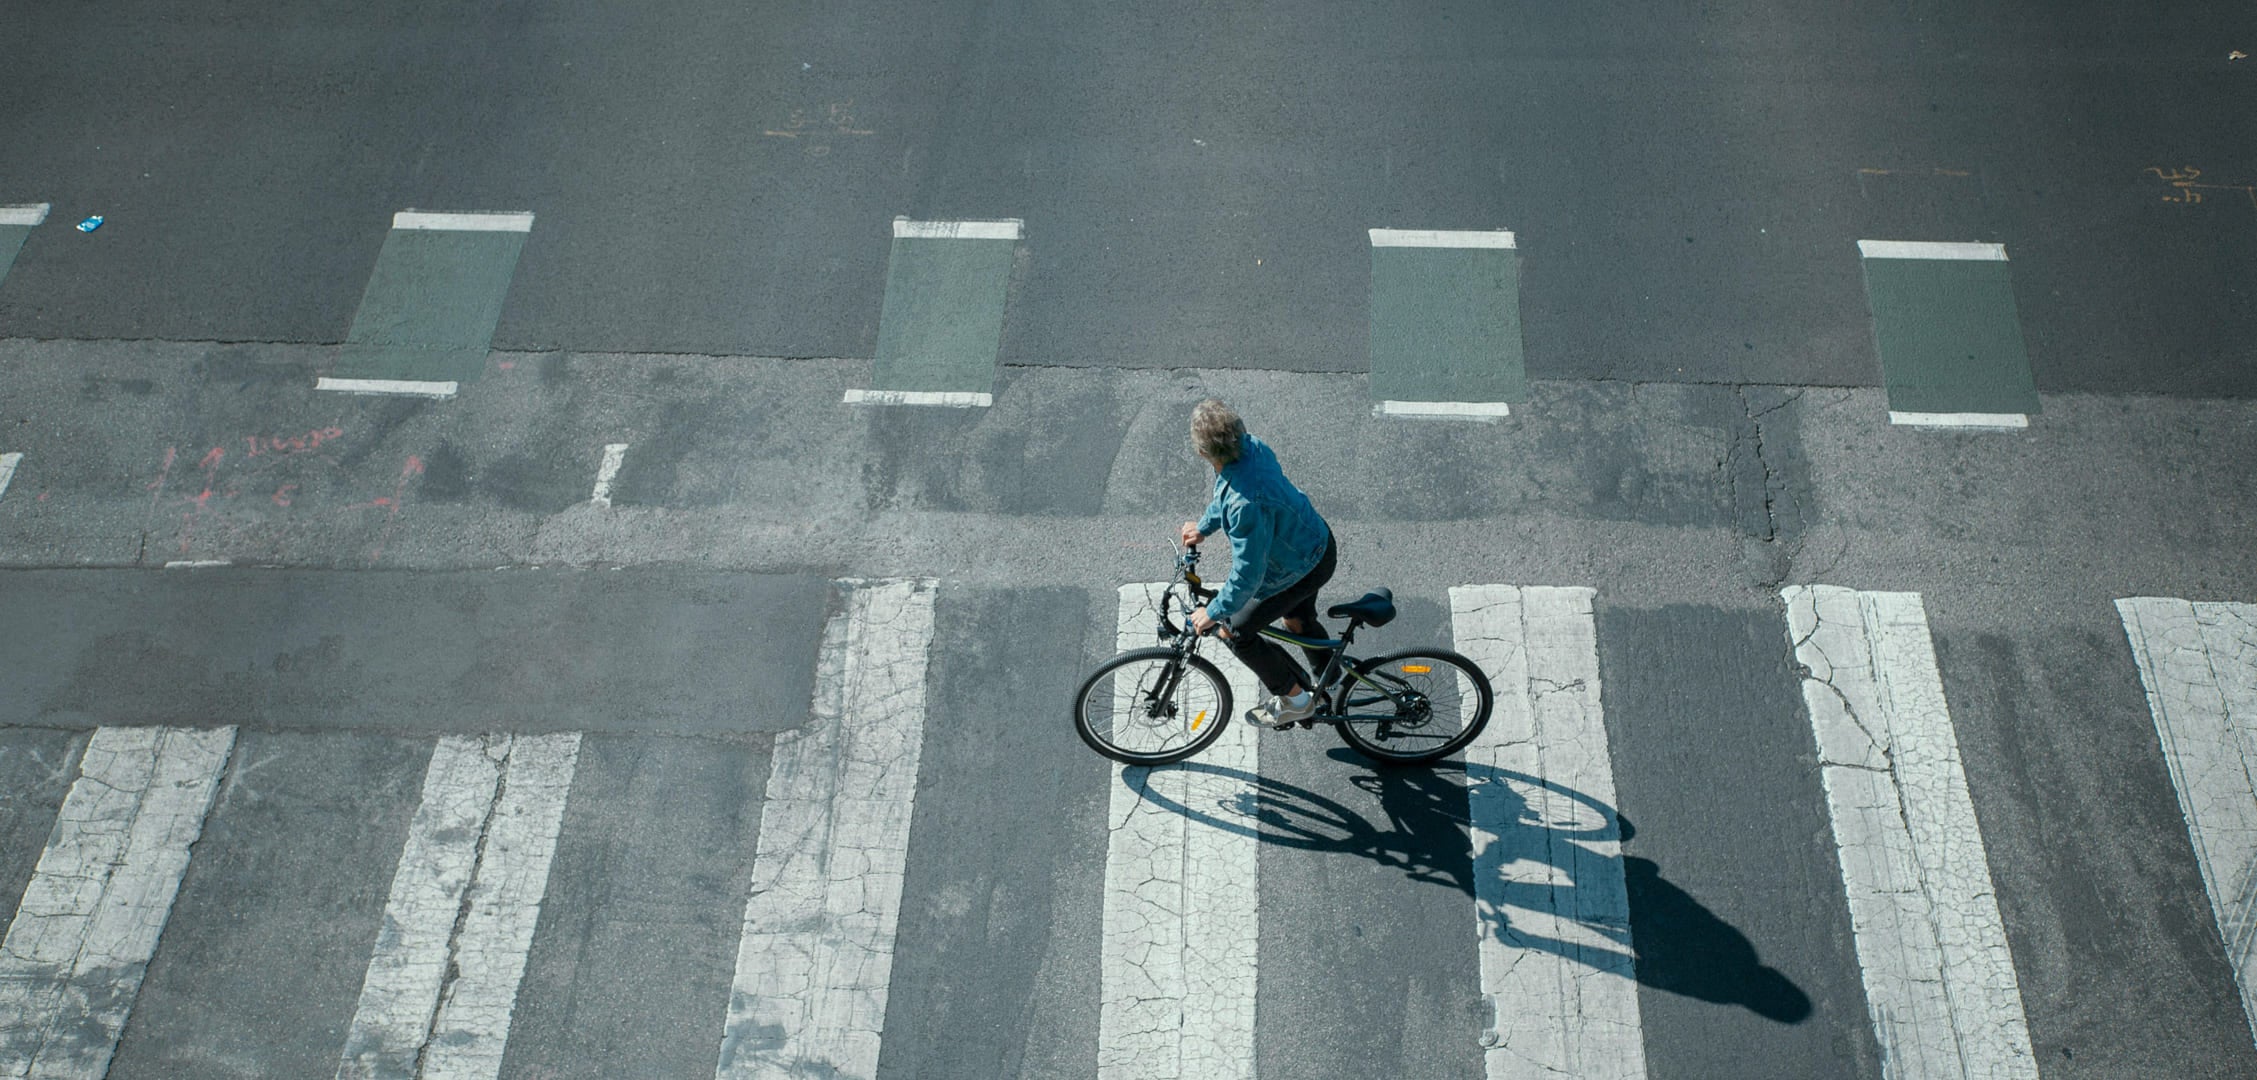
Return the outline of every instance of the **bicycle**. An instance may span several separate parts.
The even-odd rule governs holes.
[[[1366,659],[1351,658],[1346,651],[1360,626],[1383,627],[1397,615],[1390,590],[1382,588],[1327,610],[1327,617],[1349,621],[1338,639],[1308,638],[1268,626],[1258,632],[1281,643],[1329,652],[1323,673],[1302,683],[1317,697],[1317,713],[1284,728],[1332,724],[1345,744],[1378,763],[1396,765],[1428,764],[1463,749],[1486,727],[1494,700],[1489,680],[1475,663],[1454,651],[1436,648],[1413,649]],[[1160,598],[1157,645],[1123,652],[1098,667],[1080,684],[1074,704],[1077,732],[1094,751],[1123,764],[1152,767],[1184,760],[1215,743],[1230,719],[1233,702],[1228,681],[1213,663],[1197,654],[1203,636],[1176,622],[1171,611],[1180,602],[1186,622],[1194,608],[1216,596],[1197,575],[1198,548],[1189,546],[1177,558],[1176,575]]]

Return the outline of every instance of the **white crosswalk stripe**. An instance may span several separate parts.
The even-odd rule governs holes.
[[[1492,721],[1465,753],[1483,996],[1495,1018],[1483,1041],[1489,1080],[1567,1075],[1638,1080],[1646,1073],[1614,783],[1602,715],[1592,589],[1477,584],[1450,590],[1454,646],[1489,675],[1496,695]]]
[[[1894,1080],[2037,1077],[2021,996],[1944,694],[1921,598],[1915,593],[1868,592],[1823,585],[1787,587],[1788,635],[1805,673],[1803,691],[1816,741],[1868,1005],[1888,1076]]]
[[[877,1071],[924,730],[927,660],[933,634],[936,582],[917,580],[847,584],[847,610],[829,621],[819,659],[811,723],[777,738],[753,866],[753,880],[716,1073],[725,1080],[807,1077],[871,1078]]]
[[[235,739],[234,727],[203,729],[103,727],[93,734],[44,851],[0,947],[0,1076],[96,1080],[104,1076],[164,926]]]
[[[420,801],[400,858],[337,1074],[340,1080],[402,1076],[470,1080],[497,1076],[515,1000],[545,890],[565,802],[575,772],[579,735],[504,735],[440,738],[428,766]]]
[[[1192,762],[1157,768],[1112,766],[1104,902],[1098,1073],[1103,1080],[1233,1080],[1255,1076],[1254,1029],[1258,939],[1258,839],[1245,830],[1222,829],[1193,819],[1186,811],[1210,812],[1248,794],[1258,770],[1258,730],[1238,719]],[[1121,585],[1115,638],[1123,650],[1151,645],[1162,583]],[[1254,704],[1260,688],[1250,672],[1223,648],[1206,652],[1226,674],[1239,711]]]
[[[2148,696],[2149,707],[2246,1014],[2257,1027],[2257,780],[2257,613],[2257,605],[2141,597],[2118,600],[2117,606]]]

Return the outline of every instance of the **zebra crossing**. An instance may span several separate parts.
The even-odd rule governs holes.
[[[390,864],[337,859],[323,869],[380,902],[379,917],[205,923],[214,886],[197,869],[247,842],[234,792],[256,786],[260,758],[231,727],[101,727],[86,740],[0,949],[0,1077],[291,1074],[280,1062],[214,1064],[206,1050],[161,1047],[139,1009],[229,993],[162,961],[176,931],[240,941],[250,955],[346,949],[365,959],[298,1046],[340,1078],[682,1075],[685,1066],[727,1077],[954,1075],[1161,1077],[1432,1075],[1642,1077],[1671,1071],[1650,1024],[1688,990],[1653,970],[1672,925],[1640,909],[1665,893],[1619,812],[1625,743],[1605,691],[1645,658],[1607,650],[1604,588],[1474,583],[1405,607],[1402,631],[1370,646],[1444,642],[1478,661],[1499,689],[1493,724],[1458,766],[1389,779],[1307,733],[1263,733],[1237,723],[1201,758],[1159,770],[1120,768],[1090,756],[1068,729],[1063,703],[1088,661],[1149,639],[1155,584],[1087,591],[1085,626],[1025,642],[1007,688],[963,651],[994,620],[1038,598],[926,580],[836,581],[805,721],[740,747],[757,824],[707,872],[734,900],[721,918],[734,955],[690,951],[705,973],[636,996],[618,970],[562,966],[556,867],[575,862],[587,821],[627,806],[584,756],[659,736],[538,732],[438,736],[420,754],[412,814],[385,820]],[[2006,881],[1994,871],[1970,794],[1987,780],[1965,766],[1922,596],[1811,584],[1783,589],[1772,626],[1799,690],[1845,910],[1812,912],[1850,928],[1862,1001],[1819,1003],[1821,1021],[1863,1024],[1887,1077],[2039,1076],[2033,1030],[2047,994],[2010,940]],[[2138,596],[2116,604],[2128,652],[2121,676],[2142,685],[2233,974],[2246,1002],[2251,983],[2249,721],[2257,694],[2257,607]],[[673,1059],[542,1056],[562,991],[583,1018],[662,1010],[704,1036]],[[1374,1058],[1318,1053],[1338,1017],[1389,1043]],[[960,763],[1004,754],[1010,790],[964,791]],[[636,867],[609,865],[562,902],[597,906]],[[1312,935],[1341,923],[1374,942],[1311,956]],[[1040,818],[1065,844],[1031,853],[1013,822]],[[1251,676],[1217,649],[1240,701],[1257,696]],[[987,954],[1004,973],[986,981],[951,966]],[[688,816],[651,827],[692,832],[718,821]],[[1358,983],[1399,997],[1377,1010]],[[1340,873],[1352,861],[1389,879]],[[262,745],[312,736],[265,732]]]

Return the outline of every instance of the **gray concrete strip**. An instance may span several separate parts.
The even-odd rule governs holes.
[[[1496,698],[1491,724],[1465,753],[1483,995],[1495,1018],[1484,1036],[1488,1080],[1564,1075],[1639,1080],[1647,1075],[1614,782],[1601,701],[1592,588],[1470,585],[1451,589],[1454,644],[1489,675]]]
[[[103,728],[93,736],[37,869],[0,945],[0,1076],[99,1079],[104,1076],[172,907],[174,897],[234,743],[234,727],[203,729]]]
[[[2145,687],[2153,721],[2204,880],[2228,962],[2240,991],[2245,1014],[2257,1027],[2257,780],[2257,636],[2257,605],[2136,596],[2116,603]]]
[[[925,719],[926,669],[934,628],[935,581],[844,582],[846,609],[827,624],[818,661],[812,723],[778,737],[766,791],[730,1001],[722,1030],[715,1076],[723,1080],[786,1080],[812,1072],[844,1078],[875,1078],[878,1066]]]
[[[739,733],[750,715],[769,725],[802,716],[827,589],[822,576],[773,577],[648,570],[472,573],[463,575],[376,574],[206,569],[105,574],[46,572],[0,574],[0,602],[13,616],[0,625],[0,722],[87,729],[109,723],[190,723],[216,714],[248,728],[437,733],[471,731],[642,731]]]
[[[1244,831],[1217,828],[1191,813],[1242,798],[1258,773],[1258,730],[1236,715],[1214,743],[1190,762],[1155,768],[1111,767],[1097,1070],[1099,1080],[1249,1080],[1256,1075],[1254,1028],[1260,918],[1258,840]],[[1157,600],[1166,582],[1120,585],[1115,638],[1121,650],[1153,645]],[[1224,649],[1211,647],[1206,654],[1227,674],[1237,714],[1257,705],[1262,689],[1249,671]]]
[[[579,745],[578,734],[441,738],[427,770],[422,799],[403,848],[354,1018],[336,1074],[340,1080],[419,1077],[489,1080],[499,1073],[518,984],[537,919]]]
[[[2037,1076],[2017,978],[1944,696],[1923,606],[1917,593],[1864,592],[1833,586],[1793,586],[1785,590],[1789,639],[1805,672],[1803,686],[1828,801],[1868,1004],[1887,1075],[1894,1078],[2033,1078]]]

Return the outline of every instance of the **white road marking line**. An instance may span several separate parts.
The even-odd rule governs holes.
[[[2247,1017],[2257,1026],[2257,782],[2251,778],[2257,771],[2257,605],[2136,596],[2115,602],[2143,680],[2152,716]]]
[[[1415,230],[1380,228],[1371,228],[1369,232],[1371,245],[1375,247],[1418,247],[1516,249],[1516,239],[1513,232],[1506,230],[1473,231],[1469,230]]]
[[[1492,402],[1417,401],[1383,400],[1374,404],[1374,417],[1392,416],[1410,418],[1460,419],[1492,423],[1511,414],[1508,403]]]
[[[1491,1080],[1571,1075],[1599,1080],[1643,1080],[1646,1069],[1615,789],[1601,704],[1592,588],[1473,585],[1450,589],[1454,646],[1490,675],[1497,702],[1491,723],[1465,753],[1482,989],[1494,1017],[1485,1038],[1485,1076]]]
[[[1244,835],[1189,818],[1180,807],[1206,814],[1254,793],[1247,778],[1258,774],[1258,730],[1236,715],[1214,744],[1188,763],[1151,769],[1113,765],[1103,914],[1098,1076],[1102,1080],[1251,1080],[1255,1075],[1254,1033],[1258,939],[1258,841],[1252,816],[1244,818]],[[1155,601],[1164,584],[1126,584],[1119,589],[1117,644],[1124,649],[1154,645]],[[1262,691],[1250,672],[1222,647],[1207,652],[1229,679],[1237,713],[1256,705]]]
[[[506,231],[529,232],[535,216],[530,212],[434,212],[407,210],[395,214],[392,228],[402,230],[478,231]]]
[[[444,736],[434,748],[417,808],[390,889],[383,921],[338,1068],[338,1080],[407,1076],[436,1080],[490,1079],[499,1073],[513,1005],[543,898],[580,743],[578,733],[542,735]]]
[[[991,407],[993,399],[991,394],[986,392],[955,392],[851,389],[844,392],[843,404],[908,405],[954,407]]]
[[[623,463],[624,454],[628,448],[628,443],[606,444],[590,501],[593,505],[611,507],[611,491],[613,483]]]
[[[2014,968],[1919,595],[1816,585],[1785,588],[1789,635],[1797,660],[1808,669],[1801,686],[1811,718],[1869,1011],[1888,1076],[1895,1080],[1938,1078],[2034,1078],[2037,1074]]]
[[[456,381],[432,381],[371,379],[320,377],[317,381],[317,390],[330,390],[348,393],[413,396],[443,399],[452,398],[458,393],[459,385]]]
[[[163,568],[168,570],[183,569],[193,569],[229,567],[234,564],[229,560],[173,560],[165,563]]]
[[[2029,426],[2027,414],[1985,413],[1927,413],[1890,410],[1889,421],[1896,425],[1983,430],[2025,429]]]
[[[0,225],[35,226],[42,224],[48,215],[51,208],[50,203],[0,205]]]
[[[934,626],[935,581],[847,582],[847,610],[831,619],[822,642],[810,725],[778,736],[765,796],[748,900],[716,1075],[724,1080],[778,1080],[815,1075],[864,1080],[876,1076],[919,766],[926,707],[926,673]]]
[[[103,727],[92,736],[49,839],[0,948],[0,1076],[98,1079],[105,1075],[231,752],[236,728]]]
[[[1859,240],[1858,245],[1863,258],[1981,261],[2008,261],[2004,245],[1995,243]]]
[[[1006,219],[990,221],[917,221],[897,216],[893,223],[893,237],[898,238],[941,239],[1020,239],[1023,234],[1023,221],[1019,219]]]
[[[24,455],[20,452],[0,453],[0,496],[4,496],[7,489]]]

